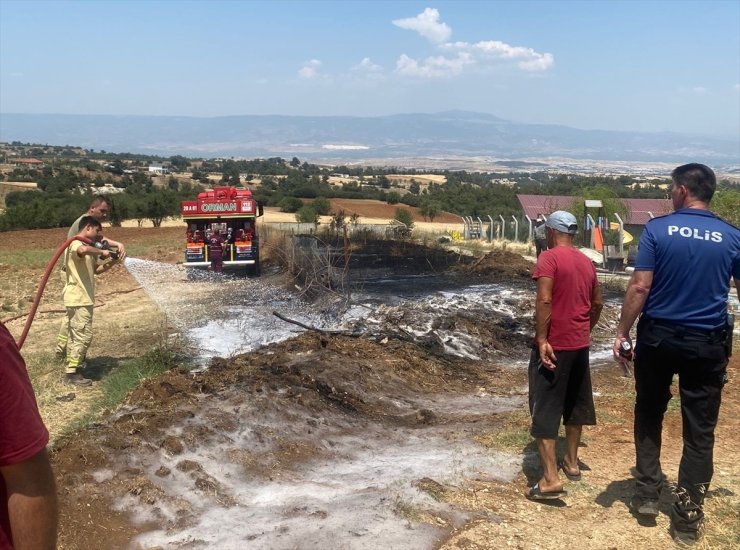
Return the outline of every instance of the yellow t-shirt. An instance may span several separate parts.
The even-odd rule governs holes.
[[[77,249],[85,244],[81,241],[75,240],[69,246],[65,254],[66,260],[66,269],[67,281],[62,292],[65,307],[89,306],[94,305],[94,296],[95,284],[94,273],[97,263],[96,257],[88,255],[80,257],[77,253]]]

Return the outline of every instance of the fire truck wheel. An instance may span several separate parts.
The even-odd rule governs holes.
[[[260,267],[259,262],[258,262],[253,265],[247,266],[247,270],[246,272],[248,277],[258,277],[260,274]]]

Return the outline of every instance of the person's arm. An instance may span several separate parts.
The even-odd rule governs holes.
[[[621,342],[626,340],[631,342],[629,335],[630,330],[637,317],[642,310],[646,301],[652,285],[653,275],[653,271],[643,270],[645,271],[635,271],[630,279],[622,307],[615,341],[613,347],[613,353],[615,360],[620,361],[620,346]]]
[[[75,251],[77,255],[81,258],[87,255],[92,256],[99,257],[103,259],[106,259],[110,257],[110,251],[105,249],[100,249],[86,244],[82,244],[77,247]]]
[[[537,292],[535,308],[535,341],[539,351],[541,363],[550,370],[555,370],[555,356],[552,348],[547,339],[551,320],[552,310],[552,299],[553,279],[549,277],[541,277],[537,278]]]
[[[5,480],[8,502],[8,509],[13,543],[15,550],[24,550],[28,549],[41,550],[56,548],[58,510],[54,478],[46,450],[42,449],[39,453],[28,459],[16,464],[0,467],[0,473]]]
[[[601,291],[599,285],[595,284],[592,292],[591,303],[591,308],[589,313],[590,327],[590,331],[594,328],[598,322],[603,308],[603,301]]]

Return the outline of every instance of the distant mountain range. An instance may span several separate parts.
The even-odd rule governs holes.
[[[433,114],[403,114],[377,117],[256,115],[213,117],[22,114],[0,114],[0,140],[79,146],[112,152],[130,152],[170,156],[177,154],[193,157],[298,157],[302,159],[364,159],[444,156],[513,159],[558,157],[612,161],[706,162],[735,165],[740,164],[740,136],[731,139],[663,132],[649,133],[585,130],[557,125],[524,124],[510,121],[488,114],[459,111],[450,111]]]

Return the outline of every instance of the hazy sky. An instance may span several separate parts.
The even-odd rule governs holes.
[[[168,1],[32,1],[0,0],[0,112],[211,116],[249,114],[326,115],[368,116],[457,109],[482,112],[521,122],[556,124],[592,129],[694,132],[730,136],[740,135],[740,0],[704,1],[423,1]]]

